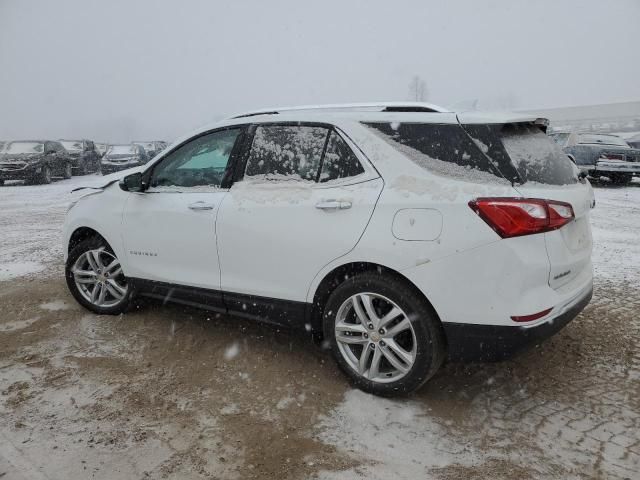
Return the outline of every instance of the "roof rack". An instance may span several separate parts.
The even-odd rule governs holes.
[[[288,107],[280,107],[257,110],[235,115],[229,118],[233,119],[261,115],[271,115],[294,111],[306,111],[331,110],[338,111],[342,110],[363,111],[394,112],[423,112],[438,113],[449,112],[447,109],[433,104],[420,102],[378,102],[376,103],[361,103],[339,104],[311,105]]]

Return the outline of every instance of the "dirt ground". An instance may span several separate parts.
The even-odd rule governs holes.
[[[124,316],[98,317],[78,306],[65,288],[60,260],[52,259],[45,270],[0,281],[0,479],[138,479],[267,478],[282,479],[407,478],[463,479],[500,478],[640,478],[640,268],[634,238],[640,243],[640,185],[623,189],[596,188],[599,214],[594,214],[596,283],[593,301],[575,321],[546,343],[512,360],[493,364],[447,364],[426,387],[409,399],[393,400],[373,397],[352,389],[326,352],[304,335],[184,307],[150,303]],[[0,236],[11,230],[12,220],[0,213]],[[42,218],[47,202],[40,211],[27,218]],[[18,187],[8,189],[5,195],[14,196]],[[635,255],[620,257],[629,247]]]

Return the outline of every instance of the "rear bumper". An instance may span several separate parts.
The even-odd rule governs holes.
[[[589,173],[597,173],[605,175],[608,173],[623,173],[640,174],[640,162],[610,161],[604,161],[600,160],[594,165],[579,165],[580,170],[585,170]]]
[[[444,329],[448,344],[448,352],[450,360],[479,361],[497,361],[506,359],[528,348],[536,345],[558,332],[571,321],[587,306],[591,299],[593,290],[591,284],[588,289],[556,316],[542,323],[530,327],[450,323],[443,322]]]

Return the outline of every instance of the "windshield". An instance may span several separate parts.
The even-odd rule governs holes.
[[[44,150],[44,144],[39,142],[9,142],[4,149],[4,153],[24,154],[27,153],[42,153]]]
[[[625,140],[619,137],[614,135],[594,134],[581,134],[579,137],[579,144],[595,144],[612,145],[624,147],[629,147]]]
[[[62,140],[60,142],[67,151],[82,151],[82,142],[80,141],[68,141]]]
[[[155,149],[155,146],[153,142],[137,142],[134,144],[142,146],[146,151]]]
[[[110,147],[106,154],[107,157],[120,156],[131,156],[136,154],[138,149],[133,145],[115,145]]]

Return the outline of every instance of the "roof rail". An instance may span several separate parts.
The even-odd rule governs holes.
[[[311,105],[287,107],[280,107],[257,110],[234,115],[229,118],[233,119],[261,115],[270,115],[294,111],[342,110],[363,111],[396,112],[429,112],[436,113],[449,112],[447,109],[433,104],[420,102],[377,102],[373,103],[328,104],[322,105]]]

